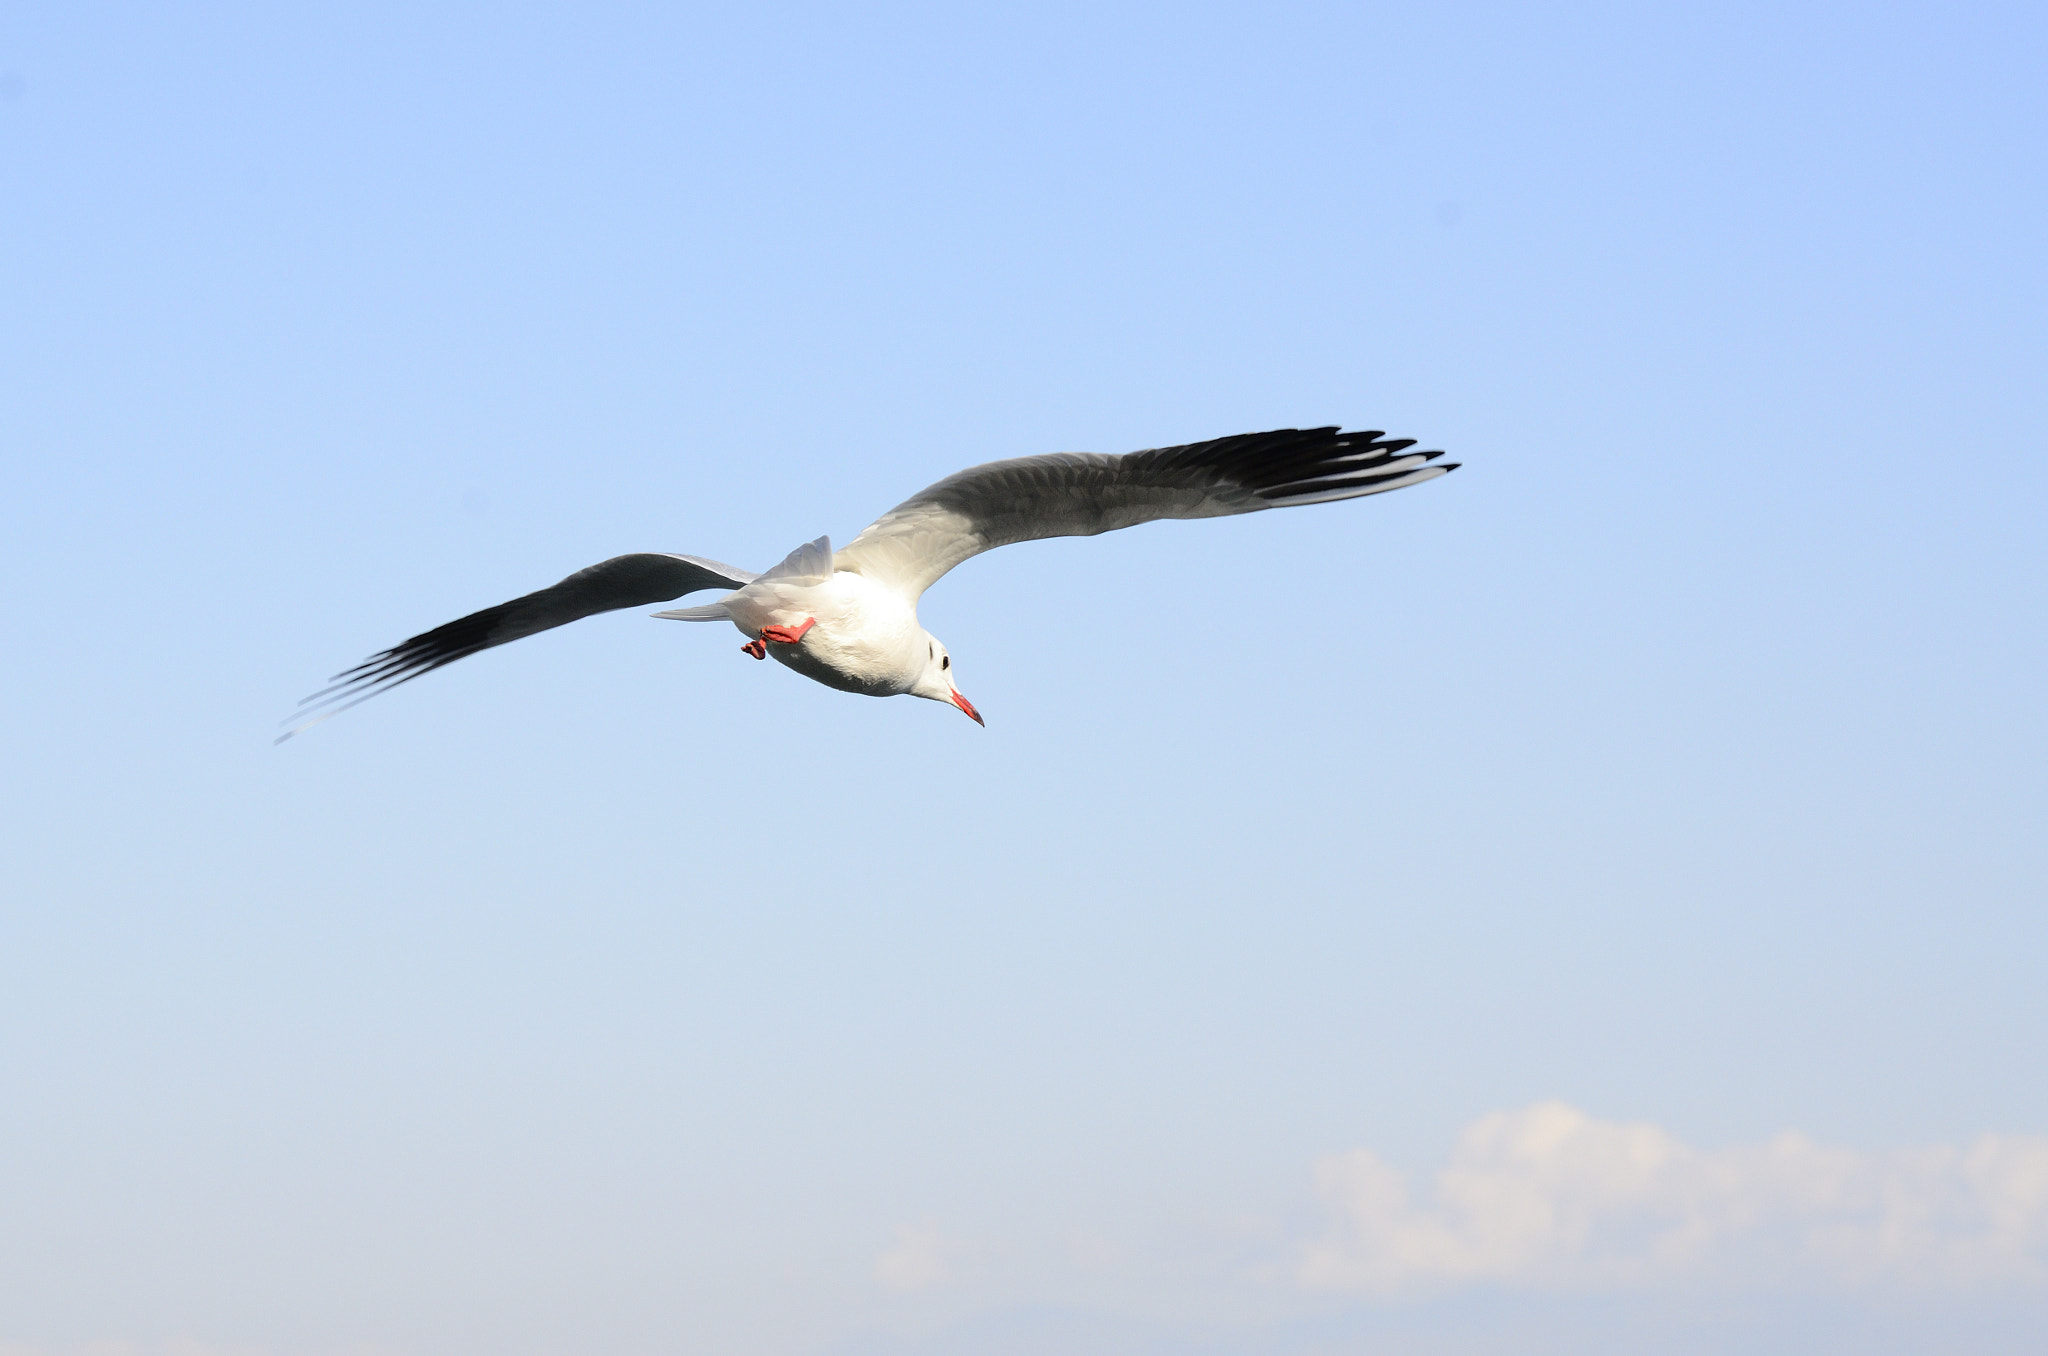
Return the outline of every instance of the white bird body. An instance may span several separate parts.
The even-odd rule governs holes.
[[[836,571],[825,577],[761,579],[747,585],[719,603],[735,626],[750,639],[773,627],[798,628],[809,618],[815,622],[796,643],[767,645],[767,654],[792,669],[835,689],[879,697],[910,693],[922,679],[928,664],[929,637],[919,624],[915,605],[895,590],[854,572]]]
[[[654,614],[682,621],[730,620],[749,640],[741,649],[758,659],[771,654],[786,667],[835,689],[872,696],[913,695],[952,704],[980,723],[982,717],[958,690],[949,653],[917,620],[920,595],[950,569],[984,550],[1025,540],[1092,535],[1155,520],[1209,518],[1372,495],[1442,476],[1456,465],[1430,465],[1440,452],[1409,453],[1414,441],[1328,428],[1278,430],[1115,456],[1073,453],[999,461],[969,468],[934,484],[884,515],[836,554],[824,536],[802,547],[761,576],[705,558],[667,553],[630,553],[587,567],[552,586],[421,633],[337,676],[332,686],[306,699],[283,739],[364,699],[470,654],[601,612],[666,600],[713,587],[728,591],[718,602]]]

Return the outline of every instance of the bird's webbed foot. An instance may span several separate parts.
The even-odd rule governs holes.
[[[797,644],[816,623],[815,617],[806,617],[801,624],[793,627],[775,625],[765,626],[760,629],[761,640],[784,644]]]
[[[743,653],[747,654],[758,660],[763,660],[766,656],[766,645],[762,640],[757,639],[744,644],[741,648]]]

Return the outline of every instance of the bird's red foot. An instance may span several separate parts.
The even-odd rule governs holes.
[[[750,655],[757,660],[765,660],[766,652],[766,645],[762,640],[756,639],[745,644],[741,647],[743,653]]]
[[[760,636],[762,640],[785,644],[796,644],[816,623],[814,617],[806,617],[800,625],[794,627],[776,626],[765,626],[760,629]]]

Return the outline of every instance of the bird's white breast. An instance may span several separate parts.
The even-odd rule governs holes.
[[[838,572],[821,579],[759,579],[725,601],[735,626],[751,639],[766,625],[799,626],[808,616],[816,622],[798,644],[769,644],[768,654],[801,673],[836,689],[879,696],[897,695],[910,690],[924,673],[926,642],[913,605],[886,585],[852,572]]]

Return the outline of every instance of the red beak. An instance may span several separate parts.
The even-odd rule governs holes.
[[[952,702],[967,715],[985,728],[985,722],[973,705],[961,694],[956,690],[951,693]]]

